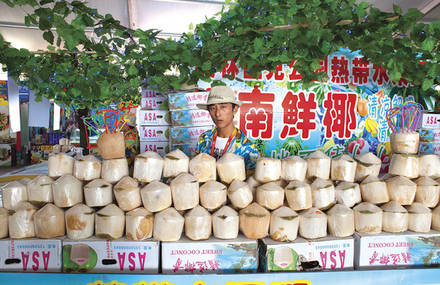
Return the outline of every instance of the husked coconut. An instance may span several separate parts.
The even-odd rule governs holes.
[[[357,163],[358,161],[356,168],[355,181],[359,182],[366,178],[367,176],[372,175],[377,177],[379,175],[381,167],[381,161],[377,156],[370,152],[359,155],[357,158]]]
[[[53,204],[49,203],[42,208],[37,211],[34,215],[34,221],[35,233],[36,237],[41,238],[53,238],[65,235],[65,224],[64,211],[59,208]]]
[[[300,214],[299,232],[302,237],[306,239],[314,239],[323,237],[327,236],[327,217],[325,213],[314,207],[306,210]]]
[[[126,237],[132,240],[144,240],[152,237],[154,218],[152,213],[144,208],[140,207],[133,210],[127,213],[125,217],[126,219]]]
[[[400,154],[394,153],[392,156],[389,168],[389,173],[393,175],[398,175],[405,176],[411,179],[416,178],[419,176],[419,167],[418,158],[416,155]]]
[[[354,232],[354,215],[353,210],[345,205],[341,204],[336,204],[327,212],[328,224],[330,235],[337,237],[344,237],[351,236]]]
[[[103,132],[98,139],[97,144],[99,152],[102,158],[106,160],[111,159],[116,159],[125,157],[125,145],[124,134],[120,132],[115,133],[111,133]]]
[[[354,182],[357,164],[355,160],[351,157],[345,154],[341,156],[332,160],[331,165],[331,179],[335,181],[341,181]]]
[[[233,239],[237,238],[239,230],[239,217],[237,212],[228,206],[224,206],[221,208],[212,215],[213,233],[215,238],[224,239]]]
[[[163,176],[167,178],[170,177],[175,177],[179,175],[181,173],[187,173],[189,168],[189,159],[187,155],[180,150],[178,149],[177,149],[173,151],[164,156],[164,163]]]
[[[100,178],[101,174],[101,163],[99,159],[92,155],[88,155],[82,157],[74,162],[74,166],[73,171],[74,176],[80,180],[89,181],[91,180]]]
[[[68,174],[72,175],[73,173],[74,162],[74,158],[70,156],[63,153],[59,153],[61,154],[53,154],[49,155],[48,162],[48,176],[53,177],[55,178],[63,175]]]
[[[184,221],[185,229],[185,234],[189,239],[194,240],[205,240],[209,238],[211,234],[212,223],[211,216],[208,211],[204,208],[200,206],[197,206],[185,214],[185,223]]]
[[[424,154],[419,157],[419,175],[422,176],[427,176],[432,177],[439,176],[440,174],[440,158],[438,155],[434,154]]]
[[[20,183],[26,186],[27,186],[30,181],[32,181],[32,179],[27,177],[23,178],[17,181]]]
[[[421,177],[416,180],[417,188],[415,196],[415,201],[421,203],[427,207],[431,208],[436,207],[439,201],[440,191],[440,187],[439,183],[429,177],[428,177],[422,176],[424,177]]]
[[[432,212],[432,229],[438,231],[440,231],[440,206],[437,206]]]
[[[280,241],[294,241],[297,237],[299,225],[299,217],[297,213],[293,210],[288,207],[283,206],[272,212],[271,216],[270,225],[270,236],[273,240]]]
[[[147,151],[136,156],[134,164],[133,177],[134,178],[141,182],[151,182],[155,180],[161,180],[164,165],[164,161],[162,157],[158,153],[151,151]]]
[[[178,210],[187,210],[193,208],[199,204],[199,184],[196,178],[192,175],[188,173],[181,173],[171,181],[170,186],[171,191],[175,209]]]
[[[362,201],[359,184],[350,182],[345,182],[345,181],[338,184],[335,189],[335,194],[337,203],[342,204],[350,208],[359,203]]]
[[[11,239],[15,239],[30,238],[35,237],[34,219],[34,215],[37,210],[37,208],[30,203],[26,201],[22,201],[13,209],[9,211],[8,224],[9,232],[9,236]]]
[[[143,187],[140,192],[141,194],[143,204],[145,208],[149,211],[154,212],[158,212],[163,210],[171,206],[172,204],[171,191],[170,186],[159,181],[153,181]]]
[[[97,212],[95,216],[95,235],[100,238],[107,239],[117,239],[122,237],[124,233],[125,220],[125,216],[123,211],[118,207],[114,204],[110,204],[105,207]]]
[[[383,211],[382,222],[382,227],[383,231],[394,233],[405,232],[408,228],[408,214],[407,210],[394,200],[385,204],[381,207]]]
[[[249,186],[251,190],[253,197],[253,198],[255,202],[256,194],[256,188],[262,184],[256,180],[254,176],[250,176],[246,181],[246,182]]]
[[[402,205],[411,205],[413,202],[416,194],[417,184],[407,178],[403,176],[394,176],[394,177],[387,179],[386,182],[389,195],[391,201],[395,201]]]
[[[285,192],[286,197],[289,207],[296,211],[308,209],[312,207],[312,197],[311,188],[309,184],[303,181],[295,180],[286,185]]]
[[[312,202],[313,207],[323,210],[330,208],[331,206],[335,204],[335,189],[332,181],[320,178],[316,178],[314,182],[311,184]]]
[[[252,204],[245,208],[239,211],[239,226],[241,231],[247,238],[254,239],[260,239],[265,237],[268,235],[270,220],[270,213],[263,207],[256,203],[252,203]]]
[[[89,238],[93,235],[94,231],[95,211],[89,207],[83,204],[77,204],[65,212],[65,222],[67,235],[69,239],[77,240]]]
[[[420,203],[415,202],[412,205],[407,207],[408,215],[408,228],[410,231],[419,232],[425,233],[430,231],[431,227],[432,218],[432,214],[431,210],[427,207]]]
[[[27,201],[28,199],[26,186],[17,181],[13,181],[1,187],[1,195],[2,199],[3,207],[7,209],[13,209],[19,202],[23,201]]]
[[[180,238],[183,230],[184,224],[184,218],[172,207],[167,209],[156,214],[155,217],[153,236],[153,238],[159,241],[178,241]]]
[[[375,176],[370,175],[362,181],[361,185],[360,183],[361,194],[363,201],[375,204],[379,204],[388,202],[390,200],[386,183]]]
[[[90,207],[102,207],[112,203],[113,201],[112,184],[109,183],[102,179],[95,179],[84,186],[84,192],[85,200],[86,204]]]
[[[274,182],[271,182],[264,184],[257,187],[256,194],[256,200],[258,204],[270,210],[273,210],[278,208],[282,206],[284,202],[284,189],[278,185]]]
[[[300,181],[304,181],[306,176],[307,168],[307,163],[305,160],[298,156],[289,156],[281,161],[281,178],[288,181],[296,180]]]
[[[140,190],[137,180],[129,176],[125,176],[113,187],[115,198],[119,207],[124,211],[130,211],[142,205],[141,201]]]
[[[381,232],[382,230],[383,210],[377,206],[371,203],[366,202],[362,202],[353,208],[354,212],[355,224],[355,228],[357,232],[364,233],[371,233],[376,234]]]
[[[390,137],[390,141],[391,147],[393,153],[406,154],[417,154],[419,149],[419,133],[417,132],[403,132],[401,133],[392,133]]]
[[[129,171],[127,159],[125,158],[117,158],[119,159],[115,159],[103,160],[102,165],[101,178],[110,183],[113,184],[119,181],[122,177],[127,176],[129,175]]]
[[[211,211],[219,208],[225,204],[227,199],[227,187],[221,183],[213,180],[210,180],[202,185],[200,188],[200,204],[207,209]]]
[[[217,176],[216,173],[216,159],[208,154],[206,153],[200,153],[189,161],[189,171],[193,176],[197,178],[198,181],[202,183],[211,180],[216,180]]]
[[[29,202],[30,202],[38,206],[42,206],[46,203],[50,203],[53,202],[52,184],[54,180],[48,176],[42,175],[44,176],[38,176],[28,183],[27,188],[27,195]]]
[[[255,175],[256,180],[263,183],[266,183],[279,180],[281,176],[281,160],[267,157],[259,157],[256,164]]]
[[[285,180],[282,179],[275,181],[272,181],[282,188],[285,188],[288,184],[289,182]]]
[[[315,178],[329,179],[330,175],[331,158],[324,154],[324,152],[320,151],[315,151],[307,157],[307,178]]]
[[[248,184],[245,182],[238,180],[234,180],[230,185],[227,191],[227,194],[229,199],[234,207],[240,209],[247,207],[253,200],[253,197],[252,192]]]
[[[53,193],[54,204],[59,207],[62,208],[66,207],[70,207],[76,204],[83,202],[83,194],[82,183],[76,178],[70,174],[66,174],[57,179],[52,185]]]
[[[246,178],[245,164],[242,156],[230,152],[226,152],[217,162],[217,169],[220,179],[223,183],[230,184],[234,180],[239,180],[244,181]]]
[[[8,237],[8,209],[1,207],[0,208],[0,239],[3,238]]]

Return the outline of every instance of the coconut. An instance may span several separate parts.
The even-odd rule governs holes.
[[[95,179],[84,186],[84,193],[86,204],[90,207],[102,207],[112,203],[113,201],[112,185],[104,180],[102,179]]]
[[[64,211],[52,204],[48,203],[42,208],[37,211],[34,215],[34,221],[35,233],[36,237],[41,238],[53,238],[65,235],[65,226]]]
[[[151,182],[155,180],[160,180],[162,176],[164,161],[162,157],[158,153],[151,151],[147,151],[136,156],[134,164],[133,177],[134,178],[141,182]]]
[[[141,194],[143,204],[145,208],[149,211],[154,212],[158,212],[163,210],[171,206],[172,202],[170,186],[159,181],[153,181],[142,188],[140,192]]]
[[[285,188],[289,183],[290,182],[283,179],[279,179],[281,180],[273,181],[275,183],[282,188]]]
[[[394,233],[405,232],[408,228],[408,214],[407,210],[403,207],[396,201],[391,201],[380,207],[383,211],[382,222],[382,227],[383,231]]]
[[[390,141],[391,147],[393,153],[404,154],[415,154],[418,152],[419,148],[419,133],[417,132],[405,132],[401,133],[392,133],[390,137]]]
[[[26,186],[27,186],[30,181],[32,181],[32,179],[27,177],[23,178],[17,181],[20,183]]]
[[[350,208],[359,203],[362,201],[360,189],[359,184],[350,182],[341,182],[336,186],[335,190],[335,194],[337,203],[342,204]]]
[[[296,180],[290,182],[285,188],[286,197],[289,207],[296,211],[312,208],[312,198],[311,189],[310,185],[305,182]]]
[[[185,210],[193,208],[199,204],[199,184],[196,178],[192,175],[188,173],[181,173],[175,178],[171,181],[170,186],[171,191],[175,209],[178,210]]]
[[[52,185],[54,180],[48,176],[42,175],[44,176],[38,176],[28,183],[27,188],[27,196],[29,201],[34,204],[38,206],[44,205],[45,203],[49,203],[53,202]]]
[[[124,232],[125,220],[124,212],[118,207],[114,204],[110,204],[105,207],[97,212],[95,216],[95,235],[100,238],[109,239],[117,239],[122,237]]]
[[[337,158],[333,159],[332,158],[331,167],[331,179],[335,181],[341,181],[354,182],[357,164],[357,163],[353,158],[348,155],[345,154]]]
[[[74,160],[74,158],[70,156],[63,153],[59,153],[61,154],[53,154],[49,155],[48,164],[48,176],[53,177],[57,177],[61,176],[65,174],[73,174]]]
[[[335,202],[335,189],[332,181],[323,179],[322,178],[318,178],[311,184],[312,202],[313,207],[323,210],[330,208]]]
[[[408,215],[408,228],[410,231],[419,232],[425,233],[430,231],[431,227],[432,218],[432,214],[431,210],[427,207],[420,203],[415,202],[412,205],[407,207]]]
[[[69,239],[77,240],[84,239],[88,238],[92,236],[94,231],[94,226],[95,214],[94,210],[87,206],[83,204],[78,204],[73,207],[69,209],[65,212],[65,220],[67,235]]]
[[[224,206],[221,208],[212,215],[213,233],[215,238],[224,239],[233,239],[237,238],[238,233],[239,229],[239,217],[237,212],[228,206]]]
[[[370,175],[377,176],[379,175],[381,167],[381,161],[377,156],[370,152],[359,155],[357,158],[357,163],[358,161],[356,168],[355,181],[359,182],[366,178],[366,177]]]
[[[183,173],[187,173],[188,172],[189,164],[189,159],[187,155],[180,150],[178,149],[177,149],[173,151],[164,156],[164,163],[163,176],[167,178],[168,177],[175,177],[179,174],[183,172]]]
[[[267,157],[259,157],[256,164],[255,175],[256,180],[262,183],[265,183],[279,180],[281,176],[281,162],[279,159],[275,159]]]
[[[184,224],[184,218],[172,207],[156,214],[155,217],[153,236],[154,239],[160,241],[178,241],[180,238],[183,230]]]
[[[422,176],[428,176],[432,177],[439,176],[440,174],[440,158],[438,155],[434,154],[424,154],[419,157],[419,175]]]
[[[125,176],[115,185],[113,189],[116,201],[119,207],[124,211],[130,211],[142,205],[141,199],[140,190],[137,180],[129,176]]]
[[[307,163],[305,160],[298,156],[289,156],[281,161],[281,178],[282,178],[288,181],[296,180],[300,181],[304,181],[306,176],[307,168]]]
[[[204,208],[200,206],[197,206],[185,214],[185,234],[189,239],[194,240],[205,240],[209,238],[211,234],[211,230],[212,226],[211,216],[208,211]]]
[[[101,163],[97,158],[92,155],[88,155],[82,157],[74,162],[74,166],[73,171],[74,176],[80,180],[89,181],[95,179],[100,178],[101,174]]]
[[[387,179],[386,182],[389,195],[391,201],[395,201],[402,205],[409,205],[413,203],[416,194],[417,184],[413,182],[407,178],[403,176],[394,176],[394,177]]]
[[[440,192],[440,187],[439,183],[429,177],[421,177],[416,180],[417,188],[415,196],[415,201],[421,203],[427,207],[432,208],[434,207],[438,204],[439,200]]]
[[[103,160],[102,165],[101,177],[106,181],[113,184],[119,181],[122,177],[127,176],[129,175],[129,171],[127,159],[125,158],[118,158],[120,159],[115,159]]]
[[[270,236],[273,240],[282,241],[293,241],[297,238],[299,223],[299,217],[297,213],[293,210],[287,207],[283,206],[272,212],[271,216],[270,225]]]
[[[440,206],[437,206],[432,212],[432,229],[438,231],[440,231]]]
[[[203,184],[200,188],[200,204],[207,209],[211,211],[219,208],[225,204],[227,200],[227,187],[221,183],[213,180],[212,180]]]
[[[321,151],[315,151],[307,157],[307,178],[316,178],[314,177],[325,179],[329,179],[330,173],[331,159]]]
[[[257,187],[256,194],[256,199],[257,203],[266,208],[270,210],[273,210],[278,208],[282,206],[284,202],[284,189],[278,185],[274,182],[270,182],[265,184],[264,184]]]
[[[244,160],[242,156],[229,152],[225,153],[217,162],[217,170],[221,181],[229,185],[235,179],[243,181],[246,179],[246,175],[245,166]]]
[[[30,203],[25,201],[21,201],[14,209],[10,210],[9,211],[8,225],[9,231],[9,237],[13,239],[30,238],[35,236],[34,219],[34,214],[38,209]]]
[[[83,195],[82,184],[79,180],[70,174],[66,174],[57,179],[52,185],[53,193],[54,204],[60,208],[69,207],[79,203],[82,203],[83,199]]]
[[[206,182],[210,180],[216,180],[217,176],[216,175],[216,159],[208,154],[206,153],[201,153],[190,160],[189,165],[189,172],[195,177],[196,177],[199,182]]]
[[[227,194],[229,199],[234,207],[240,209],[247,207],[253,200],[253,197],[252,192],[248,184],[245,182],[238,180],[234,180],[230,185],[227,191]]]
[[[345,205],[341,204],[337,204],[331,208],[327,213],[328,217],[328,226],[330,235],[337,237],[344,237],[351,236],[354,232],[354,215],[353,210]]]
[[[302,212],[300,216],[299,228],[299,232],[302,237],[306,239],[314,239],[323,237],[327,236],[327,217],[325,213],[316,208],[313,207],[309,209]]]
[[[393,175],[400,175],[405,176],[411,179],[416,178],[419,176],[419,168],[418,157],[415,155],[400,154],[394,153],[392,156],[389,168],[389,173]]]
[[[260,239],[266,237],[268,233],[270,221],[270,213],[263,207],[256,203],[252,203],[252,204],[245,208],[239,211],[239,226],[241,231],[247,238],[254,239]]]
[[[254,176],[250,176],[246,181],[246,182],[249,186],[251,190],[253,197],[253,198],[255,202],[256,194],[256,188],[262,184],[256,180]]]
[[[104,132],[99,136],[97,143],[99,153],[103,159],[107,160],[108,159],[116,159],[125,157],[125,145],[124,134],[120,132],[116,133],[110,133]]]
[[[1,207],[0,208],[0,239],[3,238],[8,237],[8,209]]]
[[[375,176],[370,175],[362,181],[361,185],[360,183],[361,194],[363,201],[375,204],[379,204],[388,202],[390,200],[386,183]]]
[[[125,218],[126,220],[126,237],[132,240],[144,240],[152,237],[154,218],[152,213],[144,208],[140,207],[133,210],[127,213]]]
[[[377,206],[373,204],[366,202],[362,202],[353,208],[354,212],[355,224],[355,228],[357,232],[364,233],[372,233],[376,234],[381,232],[382,228],[383,210]]]
[[[13,209],[19,202],[28,200],[27,190],[26,186],[17,181],[13,181],[1,187],[1,195],[2,199],[3,207],[7,209]]]

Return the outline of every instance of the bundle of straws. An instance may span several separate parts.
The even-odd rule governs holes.
[[[413,101],[409,101],[404,104],[397,106],[388,110],[386,117],[389,126],[394,134],[395,133],[415,132],[419,125],[423,115],[424,109],[422,105]]]

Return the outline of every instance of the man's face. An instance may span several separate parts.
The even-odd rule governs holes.
[[[218,128],[223,128],[229,125],[229,124],[233,123],[233,120],[234,116],[238,110],[238,106],[234,105],[231,103],[220,103],[218,104],[212,104],[208,106],[208,110],[210,114],[212,119]]]

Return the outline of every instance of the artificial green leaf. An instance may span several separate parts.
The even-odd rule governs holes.
[[[432,79],[427,78],[425,79],[424,79],[422,87],[423,90],[425,91],[432,87],[434,83],[434,80]]]
[[[430,52],[432,51],[437,43],[437,41],[435,39],[431,38],[427,38],[422,42],[422,46],[421,46],[423,50]]]
[[[52,32],[51,31],[47,31],[43,33],[43,38],[48,42],[51,44],[53,44],[54,40],[54,36]]]
[[[137,75],[138,74],[138,70],[134,65],[130,65],[129,69],[128,70],[128,75],[133,76],[133,75]]]

